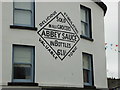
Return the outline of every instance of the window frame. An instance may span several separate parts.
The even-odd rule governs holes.
[[[89,83],[85,83],[84,80],[84,72],[83,75],[83,80],[84,86],[94,86],[94,76],[93,63],[93,55],[91,54],[85,53],[87,52],[82,52],[82,63],[83,61],[83,55],[86,55],[90,57],[89,60],[90,65],[90,69],[84,69],[84,66],[83,68],[83,72],[85,70],[89,70]]]
[[[81,16],[81,10],[85,10],[86,14],[86,20],[87,18],[86,22],[82,21],[81,17],[80,18],[80,24],[83,24],[81,23],[86,24],[87,29],[84,31],[87,31],[88,35],[86,33],[85,36],[82,32],[82,28],[81,30],[81,34],[80,37],[88,40],[93,41],[92,36],[92,20],[91,13],[91,9],[85,6],[81,5],[80,6],[80,16]]]
[[[13,25],[10,25],[10,28],[13,29],[20,29],[31,30],[35,30],[36,32],[37,28],[36,26],[35,28],[35,0],[33,0],[31,1],[32,7],[32,11],[33,13],[31,15],[31,23],[32,21],[31,25],[19,24],[15,24],[14,21],[14,15],[15,11],[14,10],[15,6],[15,2],[13,0]]]
[[[34,83],[35,81],[35,46],[22,45],[14,44],[12,46],[12,82],[17,83]],[[24,63],[14,63],[14,48],[15,46],[22,47],[28,47],[32,48],[32,59],[31,63],[27,63],[28,64]],[[30,65],[31,64],[31,71],[32,69],[31,74],[31,79],[14,79],[14,65],[17,65],[15,64],[22,65]]]

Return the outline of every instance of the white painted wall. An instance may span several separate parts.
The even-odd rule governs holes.
[[[118,46],[118,51],[120,51],[120,15],[119,17],[120,13],[120,2],[118,2],[118,42],[119,48]],[[118,78],[120,78],[120,52],[118,52]]]
[[[2,80],[2,4],[1,0],[0,1],[0,74],[1,72],[0,77],[0,88],[1,90]]]
[[[36,27],[38,27],[38,31],[40,29],[39,24],[42,20],[43,20],[54,11],[61,12],[66,12],[69,16],[79,31],[78,33],[79,37],[81,33],[80,24],[80,4],[81,4],[90,8],[91,8],[92,12],[92,27],[93,37],[94,41],[92,42],[87,40],[81,39],[80,40],[77,44],[78,49],[77,50],[71,58],[67,56],[62,62],[60,59],[55,60],[42,45],[39,41],[39,37],[36,31],[26,30],[14,29],[10,29],[10,25],[13,24],[13,3],[11,2],[3,2],[2,11],[3,18],[2,19],[3,26],[2,33],[3,41],[2,46],[3,44],[2,50],[3,56],[2,61],[3,59],[2,65],[3,63],[3,70],[2,74],[3,76],[2,80],[3,80],[2,84],[6,86],[8,82],[11,82],[12,76],[12,44],[31,45],[35,46],[36,60],[35,65],[36,63],[35,72],[35,82],[39,83],[40,86],[54,86],[79,87],[83,87],[83,82],[82,61],[82,52],[86,52],[92,54],[93,54],[94,74],[94,82],[96,87],[99,88],[107,88],[106,71],[106,63],[104,45],[104,18],[103,11],[99,6],[94,3],[75,2],[69,3],[71,2],[65,2],[67,3],[61,2],[57,3],[57,2],[52,3],[44,2],[36,2]]]

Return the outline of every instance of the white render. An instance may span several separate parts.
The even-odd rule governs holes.
[[[104,13],[102,9],[98,5],[93,2],[36,2],[35,10],[35,24],[39,31],[40,28],[39,23],[52,13],[55,11],[58,13],[60,12],[64,13],[65,11],[69,16],[79,32],[78,33],[79,38],[81,34],[80,17],[80,4],[81,4],[87,7],[91,8],[92,16],[92,36],[94,40],[93,42],[80,38],[80,39],[76,46],[78,48],[72,57],[66,56],[66,58],[62,61],[58,58],[56,61],[50,54],[43,46],[39,41],[39,36],[36,31],[20,29],[11,29],[10,27],[13,23],[13,3],[11,2],[2,2],[2,85],[6,85],[7,87],[7,83],[12,81],[12,45],[14,44],[35,46],[35,82],[40,84],[38,85],[41,86],[48,86],[69,87],[83,87],[83,77],[82,56],[82,52],[86,52],[92,54],[93,54],[94,83],[97,89],[98,88],[107,88],[107,84],[106,65],[106,61],[104,45]]]
[[[1,28],[0,33],[0,64],[1,68],[0,69],[0,73],[2,73],[2,14],[0,14],[0,30]],[[0,74],[0,88],[1,90],[2,80],[2,74]],[[0,0],[0,12],[2,12],[2,4]]]
[[[119,17],[120,13],[120,2],[118,2],[118,45],[120,45],[120,41],[119,42],[120,36],[120,15]],[[120,52],[118,52],[118,78],[120,78]],[[118,47],[118,51],[120,51],[120,46]]]

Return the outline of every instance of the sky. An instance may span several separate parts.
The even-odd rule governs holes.
[[[104,18],[105,36],[105,43],[107,43],[106,46],[107,46],[106,53],[106,59],[107,67],[106,65],[107,69],[107,76],[110,77],[114,78],[118,78],[118,48],[115,46],[118,45],[118,1],[120,0],[102,0],[107,6],[107,12]]]

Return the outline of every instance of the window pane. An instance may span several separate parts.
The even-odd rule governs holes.
[[[86,69],[90,69],[90,57],[89,56],[84,54],[83,57],[83,68]]]
[[[14,63],[31,63],[32,59],[32,55],[33,57],[32,52],[32,48],[30,47],[25,47],[15,46],[14,49]]]
[[[83,70],[84,80],[85,83],[89,83],[89,71],[87,70]]]
[[[31,73],[32,69],[31,71],[31,65],[14,65],[14,79],[31,79]]]
[[[85,22],[87,22],[87,11],[83,9],[81,9],[81,20]]]
[[[19,10],[14,10],[14,24],[20,24],[24,25],[22,24],[27,25],[31,25],[31,21],[32,23],[31,18],[31,11],[27,11]]]
[[[24,9],[31,10],[32,9],[32,5],[31,7],[32,3],[30,2],[16,2],[18,1],[14,2],[14,7],[20,9]],[[29,0],[29,1],[30,1],[31,0]]]
[[[88,36],[87,24],[82,22],[81,21],[81,25],[82,35]]]
[[[90,85],[94,84],[92,83],[93,79],[92,75],[93,77],[92,73],[93,75],[92,71],[93,69],[92,68],[92,63],[91,65],[92,60],[91,62],[92,56],[91,55],[83,53],[83,72],[84,84],[87,85],[89,84]]]

